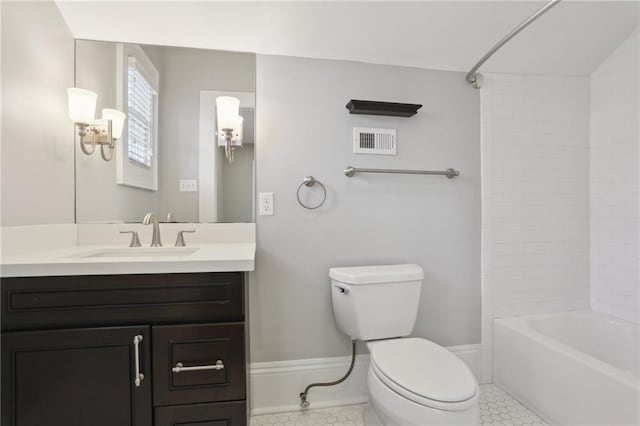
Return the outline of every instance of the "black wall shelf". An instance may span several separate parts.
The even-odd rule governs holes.
[[[375,115],[401,117],[410,117],[416,114],[423,105],[417,104],[399,103],[389,102],[358,100],[351,99],[346,105],[346,107],[351,114]]]

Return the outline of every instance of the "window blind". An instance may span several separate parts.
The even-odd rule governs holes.
[[[129,160],[145,167],[151,167],[152,163],[153,150],[154,118],[154,98],[155,94],[153,88],[136,67],[130,64],[128,68],[128,154]]]

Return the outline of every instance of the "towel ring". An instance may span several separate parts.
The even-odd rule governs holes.
[[[307,176],[302,183],[298,186],[296,196],[297,196],[297,200],[300,205],[306,209],[313,210],[318,208],[322,206],[325,202],[327,197],[327,193],[326,188],[321,182],[317,180],[312,176]],[[321,201],[317,205],[313,206],[308,206],[301,200],[300,195],[300,190],[304,187],[302,186],[311,187],[315,185],[315,183],[319,185],[323,192],[323,197]]]

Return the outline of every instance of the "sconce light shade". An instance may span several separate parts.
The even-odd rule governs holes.
[[[113,139],[120,139],[122,134],[124,123],[126,118],[126,114],[118,110],[114,109],[102,109],[102,118],[107,119],[112,121],[112,135]]]
[[[237,117],[238,117],[240,101],[236,98],[228,96],[222,96],[217,98],[216,99],[216,105],[218,125],[218,129],[234,129],[234,126],[237,125]]]
[[[72,121],[75,123],[89,124],[94,120],[97,97],[97,93],[92,91],[78,88],[68,88],[68,101],[69,115]]]

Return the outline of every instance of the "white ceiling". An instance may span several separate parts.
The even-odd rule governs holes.
[[[526,2],[513,1],[345,2],[229,2],[143,1],[139,2],[107,1],[59,1],[58,5],[75,38],[121,41],[307,57],[354,60],[367,62],[461,71],[468,71],[484,53],[510,30],[545,3],[540,1]],[[567,75],[588,74],[637,27],[640,1],[573,1],[565,0],[535,22],[490,59],[480,71],[493,72]]]

